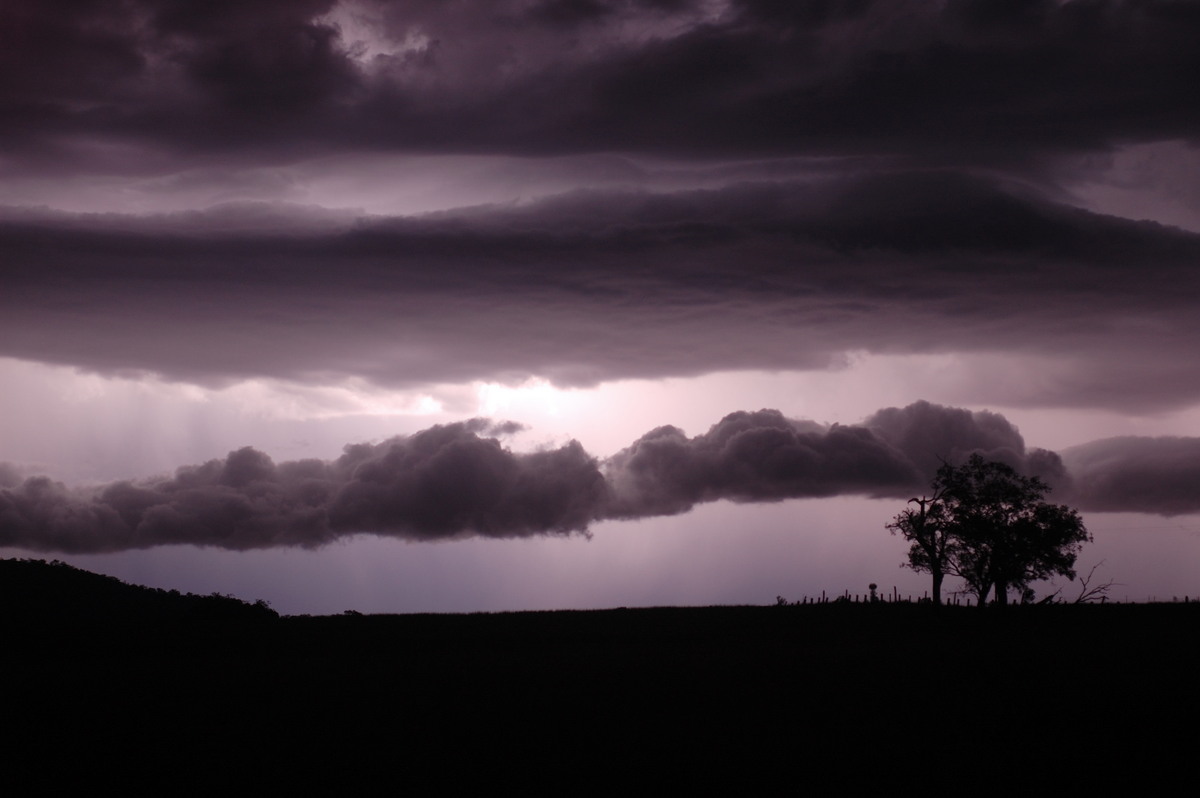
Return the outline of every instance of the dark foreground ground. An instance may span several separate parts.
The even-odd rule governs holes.
[[[1200,753],[1199,604],[1017,607],[1001,611],[904,605],[674,608],[505,614],[279,618],[263,607],[148,591],[135,597],[112,580],[65,586],[79,575],[41,565],[40,575],[0,568],[5,784],[26,795],[69,783],[187,792],[452,793],[466,790],[644,794],[687,788],[760,793],[871,789],[1019,795],[1124,785],[1154,794],[1176,775],[1190,774]]]

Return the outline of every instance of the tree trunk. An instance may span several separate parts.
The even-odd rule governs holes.
[[[986,606],[986,598],[991,588],[992,582],[988,582],[982,585],[978,593],[978,606],[982,608]]]
[[[940,570],[932,569],[932,600],[936,607],[942,605],[941,591],[944,575]]]
[[[997,581],[995,585],[996,596],[995,603],[1000,606],[1004,606],[1008,605],[1007,587],[1005,583]]]

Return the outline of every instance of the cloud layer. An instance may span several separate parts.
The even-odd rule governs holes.
[[[152,171],[183,158],[276,159],[351,150],[547,153],[617,151],[671,154],[898,153],[939,160],[1008,163],[1066,151],[1093,150],[1118,141],[1196,138],[1200,116],[1183,76],[1200,72],[1196,43],[1200,10],[1184,0],[949,0],[825,0],[795,4],[770,0],[490,0],[483,2],[336,0],[209,2],[198,0],[92,1],[73,3],[69,12],[32,0],[6,2],[0,24],[9,33],[0,62],[0,142],[28,168],[44,170],[81,164],[114,172]]]
[[[828,368],[849,351],[884,353],[998,353],[1033,358],[1037,372],[985,386],[984,399],[1012,405],[1093,406],[1143,410],[1183,405],[1200,399],[1200,377],[1178,370],[1176,352],[1200,347],[1200,325],[1191,299],[1199,293],[1200,236],[1147,223],[1133,223],[1056,205],[1007,184],[935,169],[801,182],[747,184],[670,194],[584,192],[515,207],[490,206],[422,217],[354,221],[343,216],[256,206],[152,217],[10,212],[0,223],[4,291],[0,299],[0,355],[115,373],[143,371],[210,385],[259,375],[311,382],[354,376],[389,386],[543,377],[573,387],[624,378],[696,375],[720,370]]]
[[[1115,439],[1072,450],[1070,475],[1056,453],[1026,449],[1020,434],[1002,416],[922,403],[881,410],[859,425],[827,425],[788,419],[773,409],[729,414],[705,433],[691,438],[673,426],[654,429],[603,463],[589,456],[577,442],[529,453],[513,453],[491,435],[505,431],[478,420],[439,426],[377,444],[350,444],[338,460],[276,462],[249,446],[202,465],[181,467],[172,477],[73,489],[39,475],[19,480],[11,467],[3,472],[7,486],[0,489],[0,546],[80,554],[185,543],[239,550],[280,546],[316,547],[350,534],[369,533],[425,541],[471,536],[508,537],[586,533],[594,521],[679,514],[710,501],[756,502],[841,495],[903,498],[925,488],[940,461],[958,462],[975,453],[1012,464],[1020,472],[1040,476],[1055,487],[1055,500],[1075,502],[1084,510],[1177,513],[1200,510],[1189,480],[1200,468],[1200,443],[1190,439]]]
[[[1168,0],[887,0],[497,0],[493,2],[82,0],[65,9],[17,0],[0,9],[0,176],[15,207],[0,212],[0,356],[215,385],[258,376],[319,383],[356,376],[390,388],[544,377],[561,386],[748,369],[828,369],[850,352],[994,354],[1035,364],[1016,379],[982,372],[967,402],[1148,412],[1200,401],[1200,375],[1177,368],[1177,353],[1200,345],[1194,303],[1200,236],[1073,210],[1058,180],[1080,184],[1108,169],[1111,152],[1139,143],[1184,148],[1200,141],[1200,112],[1181,76],[1200,71],[1200,6]],[[438,207],[469,202],[470,190],[437,186],[443,171],[468,184],[465,156],[494,159],[479,184],[529,185],[533,197],[574,185],[651,186],[675,192],[591,191],[423,217],[361,219],[316,207],[233,204],[170,216],[69,215],[26,207],[86,189],[91,206],[142,207],[155,198],[300,197],[341,207],[405,182],[430,186]],[[386,177],[372,176],[372,164],[437,154],[439,166],[392,166]]]
[[[1073,494],[1082,506],[1100,511],[1157,513],[1165,516],[1200,512],[1200,437],[1119,437],[1101,440],[1068,449],[1063,452],[1063,459],[1073,478]]]

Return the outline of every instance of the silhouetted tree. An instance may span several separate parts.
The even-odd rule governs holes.
[[[932,483],[941,508],[942,535],[947,539],[949,570],[964,579],[982,606],[994,588],[997,604],[1007,604],[1009,590],[1017,590],[1024,596],[1032,595],[1028,583],[1060,574],[1074,580],[1074,565],[1081,545],[1092,540],[1076,510],[1044,501],[1050,487],[1036,477],[1021,476],[1006,464],[986,461],[977,453],[961,466],[942,465]]]
[[[911,545],[908,555],[908,564],[913,570],[930,573],[932,578],[932,599],[935,604],[941,605],[941,589],[945,574],[954,572],[952,559],[953,539],[949,534],[941,491],[936,491],[932,497],[911,498],[907,503],[917,507],[907,507],[885,526],[894,534],[901,534]]]
[[[1026,601],[1033,596],[1028,583],[1060,574],[1074,580],[1074,565],[1081,545],[1091,539],[1076,510],[1044,501],[1050,487],[1036,477],[1023,477],[1005,464],[987,461],[975,454],[965,464],[956,467],[943,463],[932,483],[932,497],[910,498],[910,505],[885,526],[895,534],[900,534],[911,543],[907,565],[917,571],[931,573],[933,602],[940,605],[942,581],[947,574],[961,577],[982,606],[993,589],[998,604],[1007,604],[1009,590],[1017,590]]]

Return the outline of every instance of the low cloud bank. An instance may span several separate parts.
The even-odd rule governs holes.
[[[275,463],[265,454],[248,446],[230,453],[225,459],[179,468],[173,477],[136,482],[122,481],[89,490],[71,489],[44,476],[32,477],[12,488],[0,490],[0,544],[45,551],[100,552],[174,544],[208,545],[237,550],[278,546],[316,547],[347,534],[365,531],[423,541],[471,534],[495,537],[584,532],[608,490],[596,462],[575,441],[553,450],[518,455],[502,447],[484,421],[443,425],[376,444],[351,444],[336,461],[305,460]]]
[[[171,478],[116,482],[93,488],[71,488],[40,475],[19,480],[16,469],[4,467],[6,486],[0,488],[0,545],[41,551],[104,552],[178,543],[239,550],[280,546],[317,547],[344,536],[366,532],[422,542],[471,536],[498,537],[587,534],[591,522],[685,513],[698,503],[722,500],[754,502],[848,494],[899,498],[924,488],[941,460],[958,461],[976,452],[1060,484],[1066,480],[1058,455],[1036,449],[1027,451],[1018,431],[1001,416],[917,402],[907,407],[881,410],[859,425],[831,425],[787,418],[775,410],[731,413],[703,434],[690,437],[671,425],[654,429],[603,463],[590,456],[578,442],[527,453],[512,453],[496,436],[513,432],[512,425],[475,420],[433,427],[409,436],[347,446],[339,459],[278,462],[248,446],[221,459],[179,468]]]
[[[605,465],[615,498],[608,511],[613,517],[630,518],[681,513],[702,502],[724,499],[749,502],[853,493],[888,496],[920,481],[917,470],[900,451],[866,427],[836,425],[826,428],[811,422],[788,420],[775,410],[731,413],[704,434],[691,438],[675,427],[663,426],[648,433],[610,459]]]
[[[1167,516],[1200,512],[1200,437],[1118,437],[1095,441],[1065,450],[1062,456],[1074,481],[1073,498],[1083,508],[1098,511],[1154,513]]]

